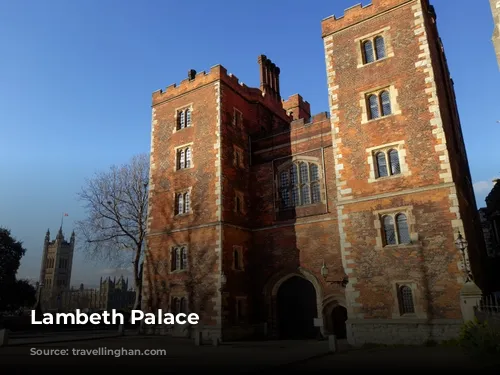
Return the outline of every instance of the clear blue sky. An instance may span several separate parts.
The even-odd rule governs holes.
[[[95,172],[126,161],[134,154],[150,151],[151,92],[183,80],[190,68],[201,71],[220,63],[250,86],[258,86],[257,56],[264,53],[280,66],[282,95],[286,97],[297,92],[310,102],[314,113],[328,111],[325,64],[320,24],[321,20],[333,14],[340,15],[359,0],[310,0],[203,1],[59,0],[0,0],[0,174],[0,225],[11,229],[14,236],[23,241],[28,251],[20,270],[20,277],[38,278],[43,238],[48,227],[55,236],[62,212],[70,213],[63,227],[69,237],[74,220],[82,218],[83,211],[75,197],[84,180]],[[490,187],[492,178],[500,176],[500,123],[499,87],[500,75],[491,41],[493,23],[488,1],[453,0],[434,0],[440,30],[455,83],[464,134],[479,205],[483,205],[484,198]],[[73,284],[96,284],[101,275],[113,274],[108,266],[87,261],[78,253],[73,268]]]

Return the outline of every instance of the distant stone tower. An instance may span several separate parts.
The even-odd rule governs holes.
[[[75,241],[75,232],[72,233],[68,243],[64,238],[61,227],[54,241],[50,241],[50,231],[47,230],[44,242],[43,252],[40,277],[40,283],[44,285],[43,292],[45,296],[56,296],[61,292],[69,289],[71,280],[72,264]]]

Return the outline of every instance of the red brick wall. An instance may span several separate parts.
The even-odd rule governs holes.
[[[390,318],[398,315],[398,306],[395,294],[395,283],[408,282],[416,285],[415,294],[418,316],[434,319],[459,319],[461,315],[458,302],[461,285],[458,281],[464,274],[459,268],[460,256],[453,243],[458,229],[464,230],[464,225],[455,211],[466,210],[464,199],[455,202],[453,179],[443,165],[449,160],[463,166],[463,156],[447,149],[446,140],[454,130],[445,124],[451,121],[449,103],[442,101],[434,108],[429,101],[432,87],[442,87],[444,78],[429,71],[438,63],[436,59],[421,63],[425,50],[423,46],[427,40],[431,50],[436,42],[435,35],[422,34],[415,23],[420,13],[416,6],[421,1],[384,1],[380,0],[365,8],[357,7],[347,10],[344,18],[324,20],[323,25],[333,124],[336,129],[337,184],[343,185],[337,204],[343,215],[344,249],[349,276],[353,280],[348,289],[351,308],[350,319]],[[412,214],[411,232],[418,234],[410,246],[377,247],[376,238],[382,235],[375,219],[374,211],[395,209],[399,207],[406,207]],[[366,149],[403,141],[409,174],[375,181],[370,180],[370,166]],[[391,85],[397,90],[396,102],[401,112],[390,116],[362,123],[363,93]],[[385,29],[387,52],[392,48],[393,56],[362,67],[358,58],[361,47],[361,37]],[[430,121],[439,117],[443,124],[443,138],[439,137],[441,130]],[[429,14],[424,6],[422,15],[428,22]],[[431,52],[429,59],[436,56]]]

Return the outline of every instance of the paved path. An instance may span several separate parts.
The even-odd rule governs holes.
[[[116,337],[119,335],[117,330],[93,330],[89,331],[72,331],[50,332],[26,333],[10,333],[8,345],[13,346],[26,345],[33,344],[54,343],[71,341],[86,340],[99,338]]]
[[[48,370],[57,366],[70,366],[74,369],[95,371],[96,365],[118,371],[154,368],[171,371],[211,369],[235,372],[261,372],[265,370],[285,371],[303,373],[312,370],[339,370],[367,369],[371,371],[380,368],[401,372],[410,369],[459,368],[463,370],[490,370],[493,362],[473,360],[464,355],[460,349],[443,347],[425,348],[387,348],[351,350],[332,355],[328,353],[328,343],[324,341],[276,341],[231,343],[218,346],[195,346],[193,340],[167,337],[133,335],[63,343],[43,343],[0,348],[0,362],[3,369],[12,366],[21,371],[28,366]],[[65,356],[53,351],[66,350]],[[154,351],[147,354],[146,350]]]
[[[283,341],[251,342],[227,344],[218,347],[210,346],[195,346],[193,340],[165,337],[139,336],[123,336],[118,338],[106,338],[89,341],[79,341],[56,344],[39,344],[0,348],[0,362],[3,366],[14,366],[21,368],[28,366],[35,366],[40,369],[44,367],[67,366],[77,369],[102,365],[108,365],[116,370],[129,369],[137,366],[141,368],[152,366],[163,367],[171,370],[211,368],[224,369],[238,372],[257,371],[287,364],[294,361],[305,360],[318,355],[325,355],[328,349],[326,341]],[[143,355],[124,355],[123,350],[140,350]],[[61,350],[70,348],[68,355],[56,355],[53,350]],[[147,356],[145,350],[162,350]],[[91,350],[100,350],[100,355],[92,355]],[[44,355],[29,355],[37,351]],[[87,352],[83,355],[82,350]]]
[[[383,348],[362,350],[363,349],[325,356],[293,364],[292,369],[299,372],[313,370],[330,370],[334,369],[339,370],[372,370],[378,368],[383,368],[394,371],[399,373],[406,372],[410,369],[416,369],[420,370],[429,369],[433,369],[450,370],[455,369],[476,372],[479,370],[491,370],[496,369],[495,374],[500,368],[500,359],[485,358],[479,359],[468,356],[459,348],[455,347],[400,347],[398,348]]]

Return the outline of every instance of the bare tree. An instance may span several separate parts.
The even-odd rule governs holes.
[[[130,162],[121,166],[112,166],[109,171],[97,173],[92,179],[88,179],[78,196],[86,208],[86,219],[77,222],[77,234],[85,239],[82,245],[85,252],[93,259],[109,261],[116,263],[131,262],[136,295],[134,309],[140,309],[142,290],[142,279],[143,257],[145,246],[148,200],[149,162],[149,157],[146,153],[132,157]]]

